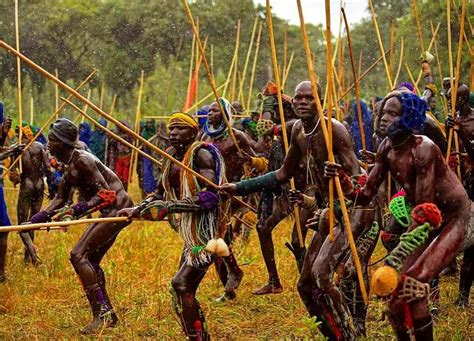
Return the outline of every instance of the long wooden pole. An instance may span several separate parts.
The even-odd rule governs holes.
[[[305,52],[309,75],[312,86],[313,95],[315,99],[321,127],[328,151],[328,156],[330,163],[335,161],[332,150],[329,150],[330,145],[328,131],[324,115],[317,90],[316,78],[314,68],[311,57],[311,53],[305,25],[303,13],[301,4],[301,0],[296,0],[297,2],[300,21],[300,26]],[[361,266],[354,239],[352,233],[351,227],[344,196],[339,178],[335,177],[335,182],[343,216],[344,225],[346,230],[348,241],[353,258],[357,273],[362,295],[365,303],[368,304],[367,290],[366,292],[365,283],[362,274]]]
[[[393,84],[392,79],[387,61],[385,55],[384,47],[383,44],[375,12],[373,2],[373,0],[369,0],[369,3],[372,16],[376,33],[380,51],[381,51],[381,55],[383,58],[385,68],[386,72],[389,89],[390,91],[393,87]]]
[[[107,165],[108,158],[109,144],[109,140],[105,134],[105,140],[104,159],[104,164]],[[117,98],[117,95],[114,95],[111,106],[109,110],[109,115],[112,116],[114,111]],[[85,109],[84,112],[87,112]]]
[[[243,156],[242,152],[229,121],[222,106],[218,92],[215,84],[213,75],[205,55],[204,49],[196,28],[187,0],[182,0],[183,5],[187,16],[189,20],[196,39],[197,44],[203,59],[204,67],[205,65],[207,77],[214,94],[216,101],[225,123],[230,137],[234,144],[240,157],[244,157]],[[238,26],[240,29],[240,20]]]
[[[141,72],[139,89],[135,117],[134,129],[137,134],[140,134],[140,125],[141,105],[143,93],[144,81],[144,71],[142,70]],[[132,149],[131,154],[131,161],[129,169],[128,180],[129,178],[129,183],[133,183],[133,173],[134,165],[138,163],[137,156],[138,158],[138,154],[135,153],[135,149]],[[134,145],[138,144],[135,140]]]
[[[248,48],[245,61],[239,86],[239,91],[238,98],[240,99],[244,99],[244,96],[243,89],[246,77],[247,71],[248,66],[253,46],[254,43],[256,30],[258,22],[259,16],[257,15],[255,19],[254,24],[252,31],[251,37]],[[242,105],[244,105],[244,102],[242,102]],[[212,72],[212,67],[211,70]],[[244,108],[247,109],[249,108]]]
[[[440,83],[440,89],[443,89],[443,74],[439,56],[438,48],[438,44],[436,40],[434,43],[436,59],[437,59],[438,75],[438,76]],[[444,112],[444,116],[442,117],[447,117],[449,113],[448,110],[446,98],[445,96],[440,96]],[[432,21],[431,24],[431,30],[434,36],[434,29]],[[439,28],[439,23],[438,26]]]
[[[276,53],[276,49],[273,30],[271,9],[270,0],[266,0],[266,11],[267,29],[269,34],[269,38],[271,50],[271,54],[274,74],[277,91],[278,104],[279,110],[280,119],[282,128],[282,133],[285,153],[288,153],[289,146],[287,132],[286,123],[283,106],[282,97],[281,87],[280,76]],[[302,233],[299,207],[295,204],[294,206],[295,220],[300,248],[305,245]],[[293,191],[295,188],[294,178],[290,178],[290,186]]]
[[[213,95],[213,94],[212,90],[211,92],[207,94],[207,95],[202,98],[192,106],[188,109],[187,110],[188,113],[199,107],[199,105],[200,105]],[[221,85],[216,89],[218,90],[222,90],[225,85],[225,83]]]
[[[460,80],[459,81],[460,71],[460,66],[462,54],[463,37],[462,33],[459,35],[457,57],[456,66],[456,72],[454,82],[453,79],[452,54],[451,49],[451,28],[450,21],[451,17],[450,10],[450,0],[448,0],[447,12],[448,32],[448,45],[450,66],[451,98],[451,115],[454,119],[456,116],[456,111],[457,91]],[[459,32],[463,32],[464,28],[465,20],[466,4],[466,0],[462,0],[462,4],[461,19],[460,28]],[[448,162],[450,155],[450,151],[452,143],[453,129],[449,129],[448,144],[446,159]]]
[[[285,71],[284,75],[283,73],[282,89],[284,89],[286,84],[287,78],[288,80],[289,73],[291,69],[292,64],[294,56],[294,52],[292,52],[290,56],[290,58],[287,65],[287,68],[284,69]]]
[[[89,224],[101,222],[101,223],[125,222],[131,219],[127,217],[106,217],[104,218],[96,218],[84,219],[68,221],[63,221],[42,223],[28,224],[17,225],[7,226],[0,226],[0,232],[25,231],[51,227],[64,227],[83,224]]]
[[[195,49],[196,51],[195,44],[195,37],[193,34],[192,42],[191,53],[189,69],[188,77],[188,81],[187,94],[189,94],[191,85],[193,70],[194,59]]]
[[[394,80],[394,84],[398,84],[398,80],[401,70],[402,63],[404,54],[404,39],[402,36],[400,46],[400,55],[397,69],[396,74]]]
[[[33,125],[34,121],[34,98],[35,97],[31,96],[30,101],[30,124]]]
[[[25,147],[22,152],[23,153],[31,146],[49,125],[53,119],[55,119],[60,113],[65,106],[65,104],[61,103],[51,115],[36,134],[33,138]],[[94,74],[98,71],[94,69],[89,76],[88,76],[77,86],[75,90],[77,91],[83,87],[94,75]],[[10,172],[14,165],[20,160],[19,155],[10,165],[8,169],[2,174],[3,177]],[[68,99],[72,99],[73,95],[69,95]]]
[[[251,103],[253,87],[255,76],[259,50],[261,38],[262,29],[263,25],[264,24],[260,23],[257,37],[257,41],[255,51],[252,68],[251,78],[250,79],[249,86],[249,90],[247,99],[247,103],[246,110],[250,109],[250,103]]]
[[[58,108],[59,106],[59,88],[57,84],[55,84],[55,108]],[[59,78],[58,70],[56,67],[55,72],[55,77],[58,78]],[[55,118],[57,119],[60,117],[58,116]],[[18,51],[20,51],[19,49]]]
[[[22,143],[23,129],[20,128],[23,126],[23,114],[22,91],[22,87],[21,66],[21,62],[20,58],[16,58],[17,72],[17,86],[18,108],[18,119],[19,121],[18,126],[20,127],[18,137],[18,143],[20,144]],[[18,0],[15,0],[15,27],[16,47],[18,51],[20,51],[20,47],[19,24],[19,8]],[[19,172],[22,173],[22,164],[20,161],[19,166]]]
[[[412,6],[413,14],[415,19],[417,30],[418,39],[419,41],[422,52],[424,52],[425,51],[423,38],[421,29],[420,22],[417,11],[417,4],[416,6],[417,1],[415,0],[412,1]]]
[[[360,132],[363,152],[367,151],[366,145],[364,125],[360,100],[360,92],[358,80],[358,76],[356,70],[351,41],[350,33],[350,29],[344,8],[341,8],[341,10],[345,25],[348,44],[349,54],[353,73],[355,94],[358,114],[357,112],[358,121]],[[366,171],[368,169],[367,164],[368,163],[364,163]]]
[[[239,57],[240,39],[241,23],[240,18],[237,22],[237,31],[235,52],[235,59],[233,71],[232,81],[230,98],[232,101],[235,100],[236,89],[237,77],[238,65]],[[198,34],[197,37],[199,36]]]
[[[435,31],[433,32],[431,40],[427,50],[427,52],[430,52],[433,45],[436,39],[437,34],[441,24],[440,21],[437,26]],[[421,79],[423,73],[422,70],[420,70],[417,78],[416,83],[418,85]]]

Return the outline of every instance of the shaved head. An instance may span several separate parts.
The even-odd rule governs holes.
[[[313,91],[312,90],[311,82],[308,80],[306,80],[301,82],[296,86],[295,90],[295,94],[300,91],[305,92],[309,90],[309,91]],[[319,84],[317,82],[317,90],[320,100],[322,100],[321,95],[321,89]]]

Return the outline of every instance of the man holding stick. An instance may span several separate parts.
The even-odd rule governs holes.
[[[333,275],[336,268],[349,252],[349,248],[344,228],[339,223],[335,228],[334,242],[329,240],[328,219],[321,219],[318,232],[314,234],[305,258],[298,286],[299,293],[309,313],[322,321],[321,330],[324,335],[332,339],[355,339],[355,333],[348,308],[340,291],[334,282]],[[328,158],[327,150],[317,113],[316,103],[310,81],[303,81],[297,85],[293,99],[293,105],[300,120],[295,123],[292,129],[291,144],[288,152],[280,169],[262,176],[249,180],[222,186],[222,190],[231,194],[246,195],[258,191],[275,189],[290,179],[295,173],[297,169],[296,164],[306,155],[311,155],[315,163],[315,181],[326,202],[329,194],[328,180],[323,177],[324,163]],[[355,154],[351,138],[345,127],[338,121],[332,120],[334,156],[348,174],[356,176],[364,172],[360,166]],[[374,210],[353,208],[351,227],[355,238],[361,236],[365,230],[370,229],[374,218]],[[323,216],[327,218],[330,210],[324,209]]]
[[[180,263],[180,267],[173,279],[171,292],[173,296],[174,306],[186,336],[192,340],[210,340],[207,330],[204,315],[196,298],[196,292],[200,283],[216,257],[229,256],[229,249],[222,239],[225,233],[227,223],[225,217],[226,208],[215,189],[210,187],[196,176],[185,170],[181,166],[166,159],[164,163],[162,175],[155,192],[137,206],[121,210],[117,214],[132,217],[137,217],[141,216],[149,220],[162,220],[169,215],[172,227],[179,232],[184,241],[184,247]],[[224,160],[218,150],[214,145],[195,140],[198,132],[198,124],[189,115],[182,113],[176,113],[171,116],[168,127],[171,146],[170,152],[172,156],[219,186],[226,182],[225,176],[226,172]],[[175,213],[180,214],[178,223],[176,224]],[[227,285],[235,286],[237,284],[227,283]],[[232,280],[229,276],[228,282]]]
[[[100,210],[102,217],[114,217],[118,210],[134,205],[117,176],[90,153],[75,148],[78,135],[78,130],[74,123],[64,118],[60,118],[51,126],[48,138],[48,150],[63,164],[64,174],[55,197],[46,208],[33,216],[29,222],[34,223],[48,222],[56,214],[63,216],[71,216],[76,219]],[[82,334],[94,334],[103,327],[113,327],[119,320],[114,312],[105,287],[105,275],[100,266],[100,262],[105,254],[113,244],[120,231],[130,223],[126,222],[103,223],[99,222],[89,226],[71,252],[70,257],[71,262],[80,280],[89,301],[93,315],[93,319],[89,325],[80,330]],[[65,207],[74,188],[78,189],[83,200],[70,207]]]

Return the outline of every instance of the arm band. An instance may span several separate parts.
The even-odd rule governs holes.
[[[263,191],[272,191],[280,189],[280,184],[278,183],[275,170],[273,171],[261,176],[256,177],[248,180],[244,180],[236,183],[236,195],[240,195],[243,196],[251,194],[256,192]]]

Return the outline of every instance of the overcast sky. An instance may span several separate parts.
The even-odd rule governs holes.
[[[272,12],[275,15],[281,18],[288,20],[290,24],[299,25],[299,19],[296,0],[271,0]],[[321,24],[325,25],[325,0],[301,0],[302,6],[306,23]],[[366,11],[368,4],[368,0],[345,0],[345,9],[347,18],[350,25],[360,21],[362,18],[370,16],[370,12]],[[341,0],[331,0],[331,30],[335,36],[339,31],[340,6]],[[254,2],[265,6],[267,0],[254,0]]]

